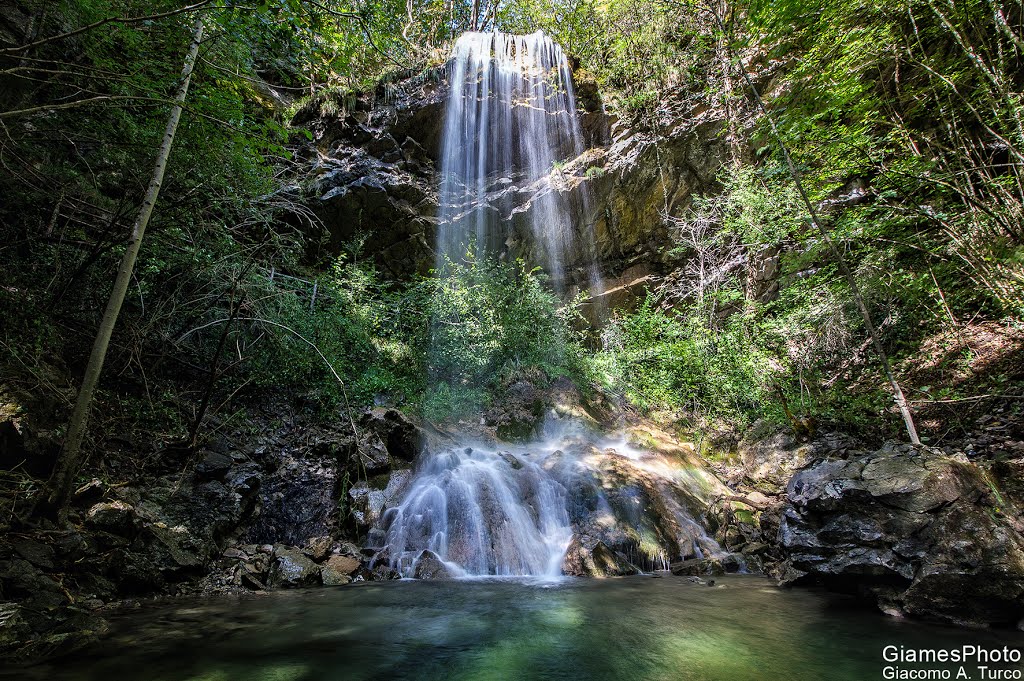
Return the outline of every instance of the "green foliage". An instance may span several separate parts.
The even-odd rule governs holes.
[[[681,87],[701,89],[706,85],[713,44],[705,13],[699,11],[699,3],[634,0],[586,0],[568,3],[557,0],[518,0],[501,5],[497,22],[498,29],[513,33],[529,33],[542,29],[579,61],[584,70],[596,76],[608,101],[633,117],[643,117],[653,114],[669,90]]]
[[[538,376],[549,379],[580,373],[582,348],[572,325],[578,312],[576,304],[563,305],[545,285],[546,278],[538,270],[529,268],[521,261],[510,263],[476,259],[471,252],[463,262],[446,262],[441,276],[421,283],[430,289],[431,337],[428,357],[432,391],[427,397],[426,413],[432,418],[464,414],[485,404],[488,394],[496,394],[517,378]]]
[[[722,223],[724,231],[738,236],[743,243],[755,247],[773,245],[801,237],[807,228],[806,210],[800,200],[791,179],[777,165],[761,168],[746,167],[737,170],[723,178],[725,202]]]
[[[596,359],[596,371],[609,390],[622,394],[642,409],[680,411],[743,419],[778,410],[770,396],[784,372],[778,354],[779,339],[772,334],[770,328],[759,328],[750,315],[731,316],[721,328],[712,328],[704,318],[696,315],[679,317],[658,309],[650,297],[637,312],[619,316],[607,331],[605,349]]]

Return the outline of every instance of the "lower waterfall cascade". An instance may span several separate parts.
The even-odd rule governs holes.
[[[625,434],[604,436],[575,418],[548,416],[543,439],[521,445],[463,439],[422,455],[400,502],[383,513],[375,536],[384,546],[380,557],[406,577],[415,577],[420,557],[432,554],[445,563],[451,576],[521,576],[556,577],[563,574],[565,552],[572,542],[603,543],[638,571],[667,569],[669,563],[680,559],[710,557],[724,552],[697,519],[709,496],[719,492],[720,483],[701,468],[673,456],[650,451],[629,442]]]

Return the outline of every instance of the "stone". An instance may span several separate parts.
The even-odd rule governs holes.
[[[574,536],[567,549],[562,564],[562,573],[569,576],[598,577],[623,576],[636,574],[640,571],[623,556],[615,552],[601,541],[591,542],[584,542],[579,536]]]
[[[210,451],[195,465],[195,473],[199,478],[208,479],[222,478],[231,468],[234,464],[234,460],[228,454]]]
[[[29,539],[22,538],[11,541],[12,548],[23,558],[36,567],[48,570],[54,569],[54,551],[52,547],[43,543]]]
[[[147,527],[147,531],[155,540],[155,545],[161,546],[166,552],[174,566],[180,568],[196,568],[202,566],[206,562],[208,547],[202,540],[196,537],[183,524],[171,527],[161,521]]]
[[[108,491],[108,487],[103,482],[96,478],[93,479],[77,488],[72,496],[72,500],[77,504],[93,503],[104,495]]]
[[[414,578],[425,580],[445,580],[454,578],[455,576],[451,569],[434,552],[427,550],[423,550],[416,559],[414,563]]]
[[[358,558],[347,556],[336,555],[330,557],[321,567],[321,576],[323,584],[327,586],[341,585],[349,583],[352,579],[351,575],[358,571],[362,564]]]
[[[375,475],[386,472],[391,469],[391,459],[387,448],[379,436],[373,432],[364,434],[358,448],[360,472],[363,477]]]
[[[1007,520],[993,513],[989,479],[975,465],[928,447],[917,449],[890,444],[874,452],[862,452],[840,459],[827,457],[810,463],[796,473],[787,485],[787,503],[780,520],[779,541],[785,559],[776,572],[782,583],[820,583],[847,591],[858,590],[874,598],[882,611],[963,624],[1014,624],[1024,615],[1024,541]]]
[[[519,470],[523,468],[522,462],[512,454],[506,451],[499,451],[497,455],[510,465],[509,466],[515,470]]]
[[[373,431],[384,445],[389,455],[397,461],[408,462],[413,462],[423,449],[425,441],[424,435],[414,423],[400,411],[392,408],[375,408],[362,416],[359,423],[363,429]]]
[[[678,576],[723,575],[727,571],[720,560],[707,558],[704,559],[692,558],[671,564],[670,569],[671,573]]]
[[[137,523],[135,508],[128,503],[119,501],[97,503],[88,510],[85,520],[86,524],[96,529],[118,535],[126,536],[130,534],[136,529]]]
[[[271,570],[270,581],[275,586],[288,588],[313,585],[319,582],[320,574],[319,566],[304,555],[300,549],[282,545],[274,546],[275,556]]]
[[[322,562],[330,553],[333,545],[333,541],[330,536],[313,537],[308,541],[303,551],[308,556],[316,562]]]
[[[770,547],[766,543],[758,542],[749,542],[743,549],[742,553],[749,556],[753,556],[760,555],[768,551]]]

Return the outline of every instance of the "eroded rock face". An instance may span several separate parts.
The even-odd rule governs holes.
[[[521,177],[500,177],[482,198],[480,209],[497,213],[504,228],[501,257],[542,264],[544,257],[531,235],[529,214],[540,197],[558,193],[578,213],[573,221],[578,231],[564,264],[569,284],[580,289],[591,287],[591,263],[596,262],[604,281],[591,310],[596,319],[607,308],[631,307],[678,265],[680,255],[668,246],[674,243],[663,214],[680,215],[694,196],[717,192],[717,177],[729,152],[724,134],[725,115],[714,111],[690,112],[656,131],[638,132],[604,112],[595,82],[577,83],[586,150],[577,159],[569,159],[542,179],[529,184]],[[362,234],[362,249],[382,271],[398,278],[426,272],[435,264],[434,246],[437,226],[440,145],[448,86],[442,68],[389,86],[387,91],[357,96],[336,115],[316,118],[310,123],[317,136],[315,153],[305,152],[311,164],[306,190],[307,202],[328,228],[326,247],[331,254]],[[757,289],[769,290],[777,273],[766,266]]]
[[[297,121],[310,123],[317,137],[315,150],[310,155],[311,167],[305,191],[308,203],[328,228],[326,247],[334,254],[346,243],[363,238],[362,252],[372,257],[380,269],[394,276],[405,277],[417,272],[425,274],[434,262],[432,248],[437,210],[437,164],[447,88],[438,71],[424,77],[412,78],[375,93],[369,93],[340,104],[338,115]]]
[[[787,557],[781,568],[782,583],[823,582],[831,587],[870,593],[884,611],[962,623],[1016,624],[1024,614],[1024,543],[997,505],[995,491],[979,467],[932,449],[889,445],[879,451],[817,460],[795,474],[787,486],[788,503],[780,523],[779,542]]]

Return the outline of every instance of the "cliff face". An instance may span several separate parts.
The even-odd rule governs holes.
[[[514,176],[485,197],[485,210],[501,211],[508,229],[500,257],[541,261],[527,227],[534,200],[550,192],[560,192],[577,211],[575,247],[565,268],[576,287],[588,287],[590,260],[595,260],[604,280],[604,296],[611,307],[627,305],[680,264],[669,253],[673,242],[664,215],[677,214],[696,195],[712,191],[729,149],[723,138],[725,119],[711,112],[685,117],[655,133],[640,133],[603,112],[597,86],[583,82],[578,88],[586,150],[532,185]],[[305,189],[312,207],[325,224],[327,253],[336,252],[344,243],[363,238],[363,253],[373,258],[382,271],[401,279],[433,267],[439,181],[439,159],[447,86],[442,69],[342,102],[339,113],[327,116],[300,113],[299,121],[309,123],[315,132],[315,147],[305,151],[311,167]]]

